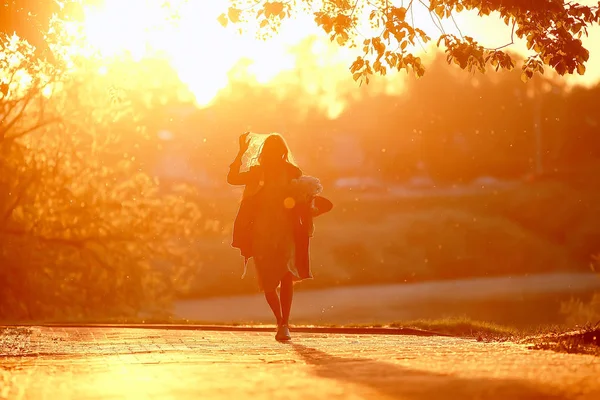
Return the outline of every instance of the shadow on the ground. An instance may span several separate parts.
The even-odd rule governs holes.
[[[490,379],[470,379],[409,369],[399,366],[366,358],[347,358],[337,357],[315,349],[298,344],[292,343],[292,347],[306,363],[312,366],[315,374],[319,377],[338,380],[347,383],[357,384],[370,389],[382,395],[409,400],[454,399],[471,399],[475,398],[492,399],[532,400],[536,399],[566,399],[561,395],[555,394],[552,387],[536,387],[524,382],[516,380]]]

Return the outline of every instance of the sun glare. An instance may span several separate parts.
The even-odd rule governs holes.
[[[135,61],[147,57],[165,57],[194,95],[199,106],[207,106],[219,91],[228,85],[228,72],[242,59],[250,60],[247,73],[260,84],[266,84],[281,72],[295,68],[295,59],[289,52],[289,46],[300,41],[314,31],[314,26],[298,20],[292,22],[276,38],[266,41],[257,39],[252,35],[240,35],[230,29],[224,29],[216,19],[228,6],[228,0],[194,1],[170,1],[167,8],[163,0],[106,0],[98,6],[86,6],[84,29],[87,42],[106,58],[128,53]],[[173,12],[177,15],[170,19]]]
[[[277,35],[267,41],[256,39],[252,31],[240,36],[234,29],[224,29],[217,20],[218,16],[228,8],[230,0],[193,1],[189,0],[105,0],[84,7],[84,20],[83,33],[88,44],[103,56],[108,58],[126,54],[137,61],[147,57],[160,57],[166,59],[182,81],[193,94],[198,106],[208,106],[219,92],[228,86],[232,70],[241,63],[247,68],[241,72],[243,77],[264,85],[272,83],[283,73],[299,67],[298,58],[290,52],[294,46],[312,35],[325,36],[309,16],[300,16],[285,22]],[[312,47],[311,56],[317,64],[320,60],[332,61],[332,51],[337,52],[334,58],[338,72],[332,74],[328,65],[302,84],[307,87],[318,81],[326,82],[320,93],[326,93],[327,101],[333,101],[337,83],[351,75],[343,75],[357,54],[330,44],[325,38],[320,45]],[[468,34],[473,27],[482,43],[502,43],[510,38],[510,30],[500,23],[466,14],[457,19]],[[410,16],[418,25],[427,29],[431,28],[435,36],[435,26],[425,8],[416,6],[416,11]],[[578,83],[597,81],[599,73],[592,73],[599,60],[590,59],[590,67],[585,77],[578,77]],[[400,92],[403,85],[402,79],[386,79],[385,91]],[[425,58],[434,53],[419,44],[413,50]],[[457,29],[456,25],[447,21],[446,29]],[[522,53],[522,45],[516,44],[513,49]],[[106,74],[106,67],[100,67],[98,74]],[[370,34],[365,26],[361,33],[366,35]],[[327,77],[322,77],[326,69],[330,72]],[[334,105],[337,110],[333,114],[339,114],[339,105]],[[238,70],[234,76],[241,76]]]

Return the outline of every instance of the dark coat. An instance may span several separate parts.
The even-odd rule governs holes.
[[[244,193],[233,227],[232,247],[239,249],[246,263],[252,257],[253,239],[253,226],[256,207],[256,203],[259,199],[257,195],[260,191],[260,182],[262,178],[260,167],[253,167],[247,172],[239,173],[239,165],[232,164],[228,177],[228,183],[236,185],[246,184]],[[313,217],[329,211],[332,207],[331,202],[322,197],[318,196],[309,203],[297,203],[290,211],[290,217],[293,223],[295,242],[295,263],[300,279],[312,278],[309,253],[310,239],[312,235]],[[302,172],[296,167],[289,164],[290,174],[293,178],[301,177]]]

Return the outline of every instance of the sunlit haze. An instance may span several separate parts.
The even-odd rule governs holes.
[[[226,29],[217,22],[218,15],[226,10],[228,2],[224,0],[205,2],[171,1],[171,7],[180,17],[176,20],[168,20],[169,11],[161,6],[162,1],[134,0],[126,2],[115,0],[106,0],[102,5],[86,7],[85,29],[89,42],[107,56],[113,56],[126,51],[139,60],[144,57],[165,57],[194,94],[199,105],[207,105],[219,90],[228,85],[228,72],[242,59],[252,60],[247,72],[259,83],[265,84],[273,79],[278,73],[295,68],[295,60],[289,53],[289,46],[299,42],[309,34],[316,31],[315,27],[297,20],[282,29],[281,34],[269,41],[258,40],[251,33],[242,37],[232,29]],[[112,26],[109,31],[105,26]]]
[[[193,94],[199,107],[208,105],[219,91],[227,87],[230,77],[230,71],[243,59],[250,60],[245,71],[246,77],[264,85],[272,83],[279,74],[303,67],[289,51],[293,46],[310,36],[318,37],[311,56],[317,59],[325,59],[335,67],[319,71],[329,75],[320,80],[329,87],[319,92],[327,97],[328,113],[334,116],[340,113],[341,106],[335,102],[335,82],[349,79],[350,75],[347,68],[358,53],[332,45],[308,15],[301,15],[291,20],[286,20],[278,35],[266,40],[257,39],[252,31],[240,36],[234,27],[223,28],[216,19],[228,6],[228,0],[198,1],[171,1],[166,9],[162,0],[106,0],[98,5],[85,7],[85,30],[89,43],[107,57],[128,53],[136,59],[147,57],[165,57]],[[462,13],[457,20],[464,35],[471,35],[485,45],[492,47],[503,45],[510,41],[510,30],[494,17],[482,18]],[[587,74],[583,77],[568,78],[574,83],[594,83],[600,76],[600,71],[597,51],[592,51]],[[427,29],[433,26],[423,6],[414,6],[417,10],[414,19]],[[586,42],[587,46],[600,46],[597,27]],[[380,78],[389,82],[396,81],[391,90],[398,90],[398,75]],[[317,85],[320,78],[315,76],[307,80],[306,85]],[[446,21],[446,31],[457,31],[456,25]],[[517,43],[512,49],[525,54],[523,44]],[[417,48],[415,52],[425,52],[426,48]],[[176,19],[168,18],[173,12],[177,15]],[[437,33],[434,27],[431,32]]]
[[[600,399],[600,21],[599,0],[6,0],[0,4],[0,395],[3,399],[226,398],[481,399]],[[506,11],[509,27],[497,15],[476,15],[507,4],[523,5]],[[476,11],[448,13],[448,7],[471,4]],[[511,37],[517,20],[527,40]]]

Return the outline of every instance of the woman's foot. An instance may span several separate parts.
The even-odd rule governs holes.
[[[289,326],[286,324],[279,324],[275,338],[278,341],[287,341],[291,340],[291,334],[290,336]]]

